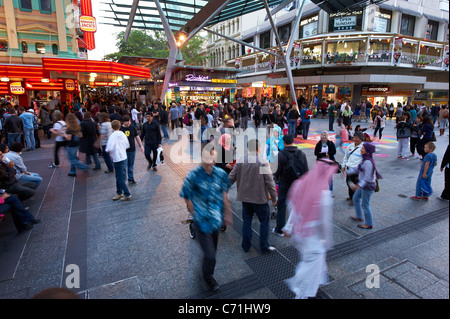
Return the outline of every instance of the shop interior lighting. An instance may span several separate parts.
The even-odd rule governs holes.
[[[7,77],[2,77],[1,80],[1,82],[8,82],[11,80]]]
[[[41,80],[42,83],[48,83],[51,81],[49,79],[43,78]]]

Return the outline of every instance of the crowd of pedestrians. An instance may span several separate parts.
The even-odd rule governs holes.
[[[409,105],[393,107],[372,105],[367,100],[352,108],[351,101],[323,101],[318,113],[316,103],[299,100],[293,104],[271,99],[240,99],[232,103],[192,104],[187,106],[175,101],[167,107],[159,100],[145,103],[130,103],[122,96],[87,95],[83,100],[77,99],[69,107],[58,104],[42,105],[38,113],[34,108],[3,106],[2,123],[4,141],[0,150],[0,188],[4,190],[0,195],[0,206],[12,212],[18,231],[26,230],[39,223],[21,202],[33,196],[42,179],[38,174],[29,172],[21,157],[21,151],[32,151],[40,147],[38,130],[42,127],[45,139],[55,139],[54,158],[49,167],[53,169],[60,168],[60,149],[65,148],[70,165],[69,176],[77,178],[78,171],[87,171],[94,162],[93,171],[101,171],[103,161],[106,174],[114,173],[116,181],[116,193],[112,200],[129,201],[132,197],[131,186],[137,184],[133,173],[137,145],[148,162],[147,170],[158,171],[158,164],[164,162],[162,147],[170,131],[188,135],[190,143],[199,138],[203,147],[201,164],[187,175],[180,194],[193,218],[203,252],[202,274],[212,291],[220,288],[214,277],[219,230],[232,222],[228,189],[236,183],[237,193],[236,200],[242,203],[242,249],[247,253],[252,247],[252,220],[255,214],[260,224],[260,253],[271,253],[277,250],[269,242],[269,234],[292,237],[304,258],[288,283],[298,298],[314,297],[326,271],[325,253],[332,245],[330,223],[333,197],[333,175],[339,173],[344,177],[348,188],[348,201],[356,210],[351,219],[360,222],[357,226],[363,229],[372,229],[375,225],[370,206],[371,196],[380,190],[378,180],[382,178],[376,167],[373,155],[376,151],[375,140],[381,141],[387,118],[395,115],[398,144],[398,158],[406,160],[417,153],[422,162],[414,200],[429,200],[431,177],[438,160],[434,152],[434,129],[437,122],[442,137],[448,124],[448,108],[442,105],[438,110]],[[318,116],[325,118],[328,113],[329,130],[322,133],[314,151],[317,162],[310,168],[305,154],[293,144],[295,139],[308,140],[311,122]],[[245,155],[238,158],[235,134],[249,129],[248,121],[253,121],[255,128],[267,127],[267,136],[247,140]],[[448,148],[440,169],[445,171],[445,189],[448,190]],[[270,205],[276,208],[276,227],[270,229]],[[363,129],[360,124],[352,131],[352,121],[367,122],[371,119],[372,125]],[[336,158],[338,148],[345,156],[340,164]],[[336,144],[329,139],[330,132],[336,132]],[[300,200],[299,193],[309,194],[307,201]],[[448,191],[441,194],[440,199],[448,201]],[[200,129],[200,136],[195,136],[194,129],[197,125]],[[373,137],[364,132],[374,128]],[[335,118],[338,128],[334,131]]]

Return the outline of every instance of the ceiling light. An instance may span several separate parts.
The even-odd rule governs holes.
[[[1,77],[1,82],[8,82],[11,80],[7,77]]]

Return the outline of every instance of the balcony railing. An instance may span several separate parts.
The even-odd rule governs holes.
[[[399,61],[393,60],[394,46],[394,41],[397,35],[391,34],[390,36],[384,35],[375,35],[355,36],[347,38],[331,39],[329,36],[315,39],[315,46],[321,48],[318,53],[311,54],[308,49],[293,50],[290,62],[292,69],[300,69],[304,68],[346,66],[351,65],[356,66],[367,65],[374,66],[378,63],[382,65],[390,64],[405,67],[429,67],[447,69],[443,67],[443,56],[445,43],[431,43],[417,39],[412,39],[416,43],[410,48],[403,48]],[[238,58],[242,61],[248,59],[256,59],[255,64],[239,68],[245,73],[272,72],[285,70],[284,64],[280,59],[273,57],[273,60],[267,61],[267,53],[252,53]],[[430,51],[438,53],[438,55],[419,55],[419,52],[423,52],[429,46]],[[373,44],[378,45],[383,45],[382,49],[371,48]],[[226,65],[234,64],[234,60],[229,60]],[[259,62],[264,58],[266,62]],[[308,41],[310,46],[311,40]]]

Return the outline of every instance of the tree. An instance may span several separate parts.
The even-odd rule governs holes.
[[[163,31],[131,30],[127,43],[125,44],[124,38],[125,32],[123,31],[116,33],[116,44],[118,51],[104,56],[103,60],[110,60],[116,62],[123,56],[136,56],[160,58],[168,58],[169,54],[169,50],[166,37]],[[181,50],[185,63],[189,65],[201,65],[204,60],[210,58],[207,56],[201,56],[200,53],[205,39],[197,35],[190,40]]]

